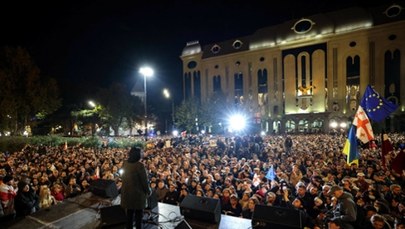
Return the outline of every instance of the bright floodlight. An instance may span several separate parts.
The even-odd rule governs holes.
[[[341,124],[340,122],[340,127],[342,128],[346,128],[347,127],[347,123],[346,122],[342,122]]]
[[[153,76],[154,72],[154,70],[152,68],[148,67],[141,67],[139,71],[143,76],[148,77]]]
[[[245,117],[240,114],[236,114],[232,116],[231,116],[229,120],[229,124],[230,130],[235,131],[242,131],[246,126],[246,121]]]
[[[334,121],[330,123],[330,127],[333,128],[337,128],[338,124],[336,121]]]
[[[177,137],[179,133],[177,130],[173,130],[173,133],[172,131],[173,136]]]

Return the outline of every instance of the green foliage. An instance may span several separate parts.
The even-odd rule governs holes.
[[[141,100],[137,97],[131,96],[130,92],[124,85],[116,83],[117,84],[112,84],[109,88],[105,89],[101,89],[98,93],[98,99],[103,109],[99,114],[104,123],[107,127],[111,127],[114,131],[114,136],[119,136],[119,128],[123,126],[124,122],[128,127],[133,127],[133,121],[143,114],[142,105]]]
[[[130,148],[135,146],[137,147],[144,148],[145,144],[143,141],[135,141],[132,139],[125,138],[121,138],[119,142],[119,145],[123,148]]]
[[[88,148],[97,148],[102,146],[102,139],[98,137],[86,137],[88,138],[80,137],[62,137],[55,135],[49,136],[42,136],[26,137],[18,136],[4,137],[0,137],[0,152],[5,152],[7,151],[12,152],[19,151],[27,145],[38,146],[44,146],[63,147],[67,143],[68,147],[77,146],[82,146]],[[131,138],[116,138],[108,143],[108,148],[130,148],[136,146],[141,148],[145,148],[145,143],[137,139]]]
[[[97,137],[90,137],[88,138],[84,138],[86,139],[82,142],[82,146],[88,148],[94,148],[101,147],[102,144],[99,138]]]
[[[200,115],[200,109],[198,103],[195,99],[189,99],[185,101],[176,109],[175,115],[176,125],[176,126],[184,129],[191,133],[195,132],[195,124],[196,120]]]

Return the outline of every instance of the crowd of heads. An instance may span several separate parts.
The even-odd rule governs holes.
[[[238,217],[252,218],[256,204],[296,208],[304,211],[308,216],[306,224],[313,228],[323,228],[327,222],[327,213],[332,209],[340,192],[346,192],[352,195],[357,206],[358,214],[356,221],[357,228],[371,228],[383,219],[384,223],[393,227],[395,223],[402,227],[405,214],[405,199],[403,189],[405,178],[405,173],[397,173],[390,170],[390,159],[384,167],[381,162],[381,148],[379,142],[372,147],[362,146],[359,163],[348,165],[342,151],[346,137],[339,135],[315,134],[311,135],[222,137],[195,136],[167,139],[150,139],[144,150],[141,161],[145,164],[149,177],[150,185],[158,201],[178,206],[187,194],[220,199],[222,213]],[[124,160],[140,160],[136,158],[128,158],[129,149],[114,149],[104,148],[90,149],[77,146],[66,149],[55,147],[35,147],[29,146],[18,152],[3,154],[1,166],[0,164],[2,185],[6,185],[15,192],[2,199],[3,208],[8,206],[4,199],[14,199],[14,209],[17,215],[26,215],[88,191],[92,181],[98,179],[115,180],[118,190],[121,186],[120,171]],[[400,134],[391,134],[390,138],[394,146],[391,159],[400,151],[405,138]],[[24,211],[16,203],[22,202],[19,193],[30,192],[29,199],[33,200],[34,206],[26,205]],[[274,176],[268,176],[271,167],[274,171]],[[330,221],[331,228],[337,222]],[[288,138],[292,141],[285,144]]]

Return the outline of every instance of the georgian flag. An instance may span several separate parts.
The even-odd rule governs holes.
[[[354,118],[353,123],[357,128],[356,133],[356,137],[364,143],[366,143],[374,139],[374,136],[371,124],[369,119],[366,113],[363,109],[362,106],[359,106]]]

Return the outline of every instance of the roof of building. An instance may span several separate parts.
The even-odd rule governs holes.
[[[400,3],[392,4],[388,4],[376,7],[370,8],[353,7],[331,12],[317,14],[297,19],[293,19],[280,24],[259,29],[255,32],[252,35],[204,45],[201,50],[201,46],[198,42],[189,44],[183,49],[182,56],[190,55],[202,52],[202,58],[208,58],[236,53],[244,51],[276,46],[287,42],[298,41],[307,38],[316,38],[320,36],[340,34],[355,30],[366,29],[375,26],[402,20],[405,20],[405,0]]]

